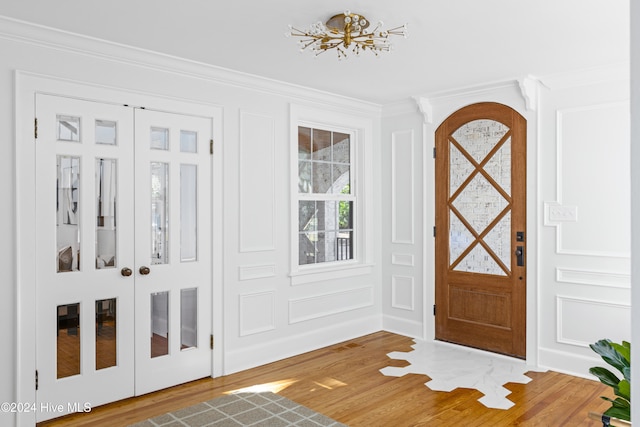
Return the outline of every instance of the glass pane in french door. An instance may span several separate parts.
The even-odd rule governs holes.
[[[133,186],[121,184],[133,182],[133,116],[131,108],[49,95],[38,94],[36,98],[36,113],[38,120],[38,138],[36,146],[36,242],[33,262],[36,273],[36,358],[39,386],[37,392],[37,401],[62,406],[63,412],[38,412],[37,421],[63,415],[74,408],[68,402],[87,402],[94,406],[133,395],[134,358],[133,353],[133,278],[123,276],[120,270],[133,265]]]
[[[212,128],[211,119],[155,111],[147,109],[135,111],[136,131],[136,185],[136,301],[144,302],[136,306],[136,344],[136,393],[141,394],[210,375],[212,362],[209,341],[211,326],[211,301],[211,247],[211,157],[209,150]]]

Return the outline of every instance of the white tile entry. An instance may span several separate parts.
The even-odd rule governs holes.
[[[392,352],[387,355],[392,359],[406,360],[411,364],[405,367],[387,367],[380,370],[384,375],[399,377],[410,373],[426,375],[432,379],[424,384],[432,390],[448,392],[458,388],[465,388],[476,389],[485,395],[478,400],[487,407],[499,409],[508,409],[515,404],[505,397],[512,392],[502,386],[507,383],[520,383],[525,384],[533,380],[529,377],[524,375],[526,371],[538,371],[522,360],[479,350],[442,342],[417,341],[413,346],[414,350],[409,352]]]

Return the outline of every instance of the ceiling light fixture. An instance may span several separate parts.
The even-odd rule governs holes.
[[[369,20],[362,15],[346,10],[345,12],[332,17],[324,24],[319,21],[311,26],[308,30],[302,31],[290,25],[289,26],[290,31],[284,34],[289,37],[300,37],[299,43],[301,53],[310,48],[317,56],[326,51],[335,49],[339,59],[346,59],[349,52],[357,56],[364,51],[369,51],[378,56],[380,52],[390,52],[391,44],[388,39],[390,35],[397,35],[407,37],[407,24],[387,30],[382,30],[383,23],[379,21],[372,30],[367,29],[370,25]]]

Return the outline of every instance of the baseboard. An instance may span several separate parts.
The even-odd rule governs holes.
[[[383,330],[380,316],[373,315],[363,319],[306,332],[301,334],[293,335],[259,344],[245,347],[225,352],[224,359],[223,375],[227,375],[259,366],[315,350]]]
[[[417,339],[424,339],[424,332],[423,323],[387,315],[383,315],[382,326],[385,331],[402,335]]]
[[[588,357],[571,353],[548,349],[539,349],[538,367],[570,375],[586,379],[597,380],[594,376],[589,373],[589,368],[596,366],[607,366],[605,362],[596,357]]]

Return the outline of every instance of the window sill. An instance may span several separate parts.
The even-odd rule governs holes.
[[[353,263],[346,265],[339,265],[316,267],[300,270],[290,273],[290,282],[292,286],[350,277],[372,274],[373,268],[373,264],[367,264]]]

